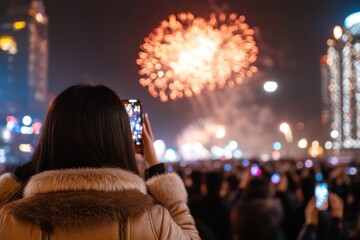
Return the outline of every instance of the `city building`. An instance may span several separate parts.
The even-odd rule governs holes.
[[[0,173],[8,170],[10,166],[20,165],[28,161],[38,140],[43,118],[49,102],[47,90],[48,64],[48,38],[47,34],[48,19],[45,13],[43,2],[40,0],[0,0]]]
[[[48,102],[47,95],[48,54],[47,18],[42,0],[0,0],[0,116],[15,115],[20,116],[26,114],[42,117]]]
[[[336,26],[334,29],[334,38],[327,41],[328,47],[327,54],[321,58],[320,62],[323,81],[323,122],[327,127],[325,133],[325,138],[329,140],[327,146],[328,149],[339,155],[350,155],[359,157],[360,147],[360,12],[349,15],[346,19],[343,26]]]

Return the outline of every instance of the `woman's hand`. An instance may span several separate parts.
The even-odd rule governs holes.
[[[150,123],[148,116],[148,114],[144,114],[143,119],[144,120],[143,127],[143,135],[142,133],[143,141],[143,157],[146,163],[147,162],[150,166],[150,167],[156,165],[160,163],[158,159],[157,158],[155,150],[154,145],[153,146],[154,139]]]

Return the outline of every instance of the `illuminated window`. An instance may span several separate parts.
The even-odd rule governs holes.
[[[26,27],[26,22],[24,21],[16,21],[18,22],[14,22],[12,26],[14,30],[20,30]]]

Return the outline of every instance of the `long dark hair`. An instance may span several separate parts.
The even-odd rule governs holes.
[[[34,173],[56,169],[79,168],[91,167],[95,168],[110,167],[122,168],[133,172],[139,174],[135,159],[135,155],[129,120],[126,110],[119,96],[114,91],[107,87],[102,85],[91,85],[81,84],[72,86],[66,89],[55,98],[51,104],[47,113],[38,145],[32,157],[32,162],[34,165]]]

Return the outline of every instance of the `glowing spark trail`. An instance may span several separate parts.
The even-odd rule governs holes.
[[[250,77],[257,72],[257,68],[251,64],[255,62],[258,53],[258,49],[253,38],[254,31],[245,22],[245,17],[233,13],[229,15],[223,14],[218,15],[210,14],[210,18],[207,20],[197,17],[190,13],[182,13],[175,15],[170,15],[168,19],[161,22],[159,26],[152,31],[141,46],[142,51],[139,53],[139,57],[136,62],[140,67],[139,73],[142,77],[139,81],[142,86],[147,87],[150,93],[153,97],[159,97],[161,101],[174,100],[185,96],[190,97],[201,92],[205,88],[212,90],[216,88],[222,88],[227,85],[232,87],[236,84],[241,84],[246,77]]]

